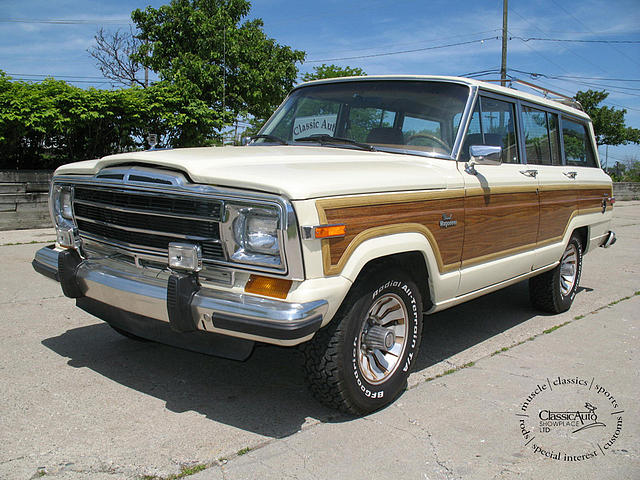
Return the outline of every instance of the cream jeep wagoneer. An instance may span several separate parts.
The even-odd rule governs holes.
[[[37,271],[59,281],[65,295],[76,300],[77,306],[106,322],[127,337],[144,338],[238,360],[249,357],[255,342],[301,347],[311,389],[321,402],[359,415],[389,404],[404,388],[421,343],[423,316],[527,279],[532,303],[541,310],[554,313],[567,310],[576,296],[584,254],[599,246],[607,247],[616,241],[610,226],[613,204],[611,179],[600,169],[591,121],[580,109],[507,88],[464,78],[421,76],[343,78],[305,83],[294,89],[249,146],[138,151],[62,166],[54,174],[50,196],[51,214],[57,230],[57,243],[37,252],[33,265]]]

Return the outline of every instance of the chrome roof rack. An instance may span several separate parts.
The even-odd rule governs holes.
[[[571,97],[530,82],[515,78],[510,78],[505,81],[510,89],[514,83],[523,85],[532,89],[543,95],[545,99],[553,100],[568,106],[584,111],[583,107],[578,101]],[[477,79],[480,81],[491,83],[501,83],[504,81],[500,79]]]

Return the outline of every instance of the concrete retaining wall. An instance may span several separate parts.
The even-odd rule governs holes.
[[[52,171],[11,171],[0,171],[0,230],[12,230],[48,227],[52,226],[48,208],[48,191],[52,175]]]
[[[616,200],[640,200],[640,183],[636,182],[617,182],[613,184],[613,193]]]

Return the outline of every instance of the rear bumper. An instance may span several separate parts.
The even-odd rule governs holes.
[[[611,246],[616,243],[617,239],[615,233],[616,232],[610,231],[606,234],[605,239],[601,245],[600,246],[604,248],[607,248]]]
[[[178,332],[203,331],[281,345],[294,345],[308,340],[320,327],[328,306],[327,300],[320,300],[303,303],[295,303],[200,287],[193,281],[179,296],[184,300],[176,302],[174,293],[168,296],[168,285],[175,274],[151,275],[133,267],[127,268],[114,268],[103,261],[78,259],[75,265],[69,266],[69,261],[60,261],[67,251],[59,251],[50,246],[38,250],[32,263],[36,271],[63,284],[63,291],[74,298],[87,298],[109,306],[109,315],[93,314],[110,323],[114,317],[113,309],[164,322]],[[119,322],[119,327],[127,330],[126,326]],[[144,337],[137,328],[135,334]],[[67,293],[78,291],[76,295]]]

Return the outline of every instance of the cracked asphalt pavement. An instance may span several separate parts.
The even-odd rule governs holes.
[[[295,349],[261,346],[247,362],[239,363],[121,337],[106,324],[75,308],[73,301],[62,296],[59,285],[31,270],[33,255],[50,232],[0,232],[0,252],[3,266],[0,286],[0,479],[131,479],[175,476],[189,467],[208,467],[188,479],[364,478],[465,479],[565,478],[640,479],[639,362],[640,292],[640,202],[620,202],[616,205],[614,227],[619,241],[609,250],[598,249],[586,256],[580,290],[571,311],[556,316],[540,315],[530,307],[526,282],[425,318],[426,324],[421,352],[407,390],[392,406],[361,419],[342,416],[317,404],[304,387],[300,356]],[[530,431],[531,443],[521,428],[517,414],[533,389],[558,377],[600,381],[623,411],[620,430],[610,448],[604,448],[616,426],[605,413],[611,398],[592,397],[604,427],[554,436]],[[594,391],[575,385],[562,394],[566,404],[579,409]],[[539,395],[537,407],[554,404],[558,389]],[[562,460],[562,454],[595,450],[593,458]],[[542,333],[566,322],[570,323],[548,333]]]

